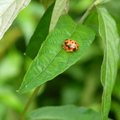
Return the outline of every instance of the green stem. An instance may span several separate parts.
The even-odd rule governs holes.
[[[93,10],[96,5],[100,4],[103,0],[96,0],[88,9],[82,17],[78,23],[82,24],[83,22],[91,11]]]
[[[78,23],[82,24],[83,22],[91,11],[91,9],[92,11],[95,6],[95,4],[92,4],[85,13],[82,17]]]
[[[25,115],[27,111],[30,106],[31,103],[35,97],[39,90],[41,86],[41,85],[37,87],[34,91],[32,95],[26,105],[19,119],[19,120],[23,120]]]
[[[82,17],[78,23],[82,24],[83,22],[89,14],[94,8],[94,7],[99,4],[104,0],[96,0],[88,9]]]

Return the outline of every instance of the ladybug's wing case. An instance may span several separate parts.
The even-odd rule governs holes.
[[[76,52],[74,51],[78,50],[78,45],[76,41],[74,40],[68,39],[64,41],[63,48],[68,52]]]

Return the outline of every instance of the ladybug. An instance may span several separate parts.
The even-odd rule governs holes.
[[[77,51],[79,47],[77,42],[74,40],[70,39],[66,39],[64,42],[63,47],[64,48],[66,52],[73,52]]]

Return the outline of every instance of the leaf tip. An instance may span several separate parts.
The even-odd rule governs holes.
[[[18,91],[17,89],[16,92],[20,93],[21,94],[26,93],[28,90],[28,85],[22,86],[21,84],[21,86]]]

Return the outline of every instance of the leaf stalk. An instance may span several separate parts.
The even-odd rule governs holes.
[[[96,0],[87,10],[79,21],[78,23],[82,24],[91,11],[95,8],[95,6],[101,3],[103,1],[101,0]]]
[[[37,87],[32,94],[25,107],[19,119],[19,120],[23,120],[26,113],[31,104],[33,100],[37,94],[41,86],[41,85]]]

